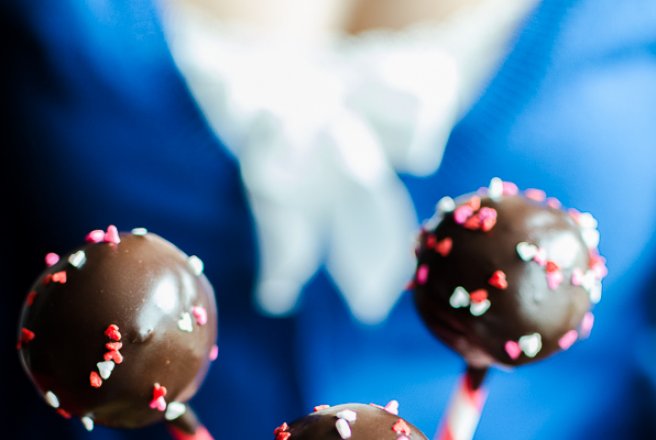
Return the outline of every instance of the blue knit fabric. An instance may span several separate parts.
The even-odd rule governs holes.
[[[43,403],[20,368],[13,346],[20,304],[32,280],[42,269],[45,252],[63,252],[79,244],[87,231],[114,223],[123,230],[142,225],[202,258],[218,296],[220,356],[192,405],[217,438],[271,439],[273,428],[311,410],[313,405],[355,401],[384,403],[394,397],[401,402],[401,414],[432,435],[464,365],[461,359],[429,335],[418,319],[409,296],[404,296],[385,323],[368,327],[353,321],[327,276],[319,274],[306,289],[296,315],[288,318],[262,317],[252,305],[252,287],[256,271],[257,243],[236,164],[209,130],[174,65],[164,39],[155,7],[149,1],[61,0],[54,2],[7,0],[0,5],[0,27],[7,60],[2,81],[4,111],[2,161],[3,229],[6,241],[2,259],[3,296],[1,305],[4,425],[9,438],[94,438],[99,439],[166,438],[161,425],[132,432],[96,428],[90,435],[76,422],[63,420]],[[493,175],[514,181],[521,187],[539,187],[569,205],[596,215],[610,272],[591,338],[550,359],[509,372],[494,370],[486,383],[490,393],[476,438],[485,439],[656,438],[656,340],[653,329],[656,306],[653,290],[656,243],[656,6],[651,0],[544,1],[522,26],[512,50],[476,104],[453,130],[440,171],[426,179],[403,176],[415,202],[420,220],[429,217],[440,196],[461,194],[486,184]]]

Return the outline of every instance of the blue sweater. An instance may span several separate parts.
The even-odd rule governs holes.
[[[309,412],[315,404],[355,401],[384,403],[393,398],[400,400],[402,415],[432,435],[464,365],[461,359],[427,333],[418,319],[408,295],[404,296],[383,325],[365,326],[353,321],[327,276],[320,273],[305,290],[298,312],[287,319],[260,316],[251,303],[258,247],[237,166],[207,126],[171,60],[154,6],[147,0],[125,2],[61,0],[54,2],[7,0],[1,4],[0,29],[5,50],[2,86],[4,100],[2,181],[4,247],[2,273],[4,289],[1,305],[4,425],[9,438],[167,438],[161,425],[132,432],[96,428],[90,435],[76,421],[65,421],[43,403],[21,370],[14,348],[19,307],[32,280],[42,269],[45,252],[68,250],[80,243],[86,231],[115,223],[121,230],[143,225],[204,260],[207,275],[217,288],[221,354],[192,404],[216,438],[268,439],[277,425]],[[653,290],[656,242],[656,6],[651,0],[552,0],[543,2],[525,22],[512,51],[473,108],[453,130],[440,171],[426,179],[403,177],[416,204],[419,219],[428,218],[439,197],[467,192],[498,176],[526,187],[541,187],[567,205],[591,212],[600,220],[601,248],[610,269],[591,338],[550,359],[509,372],[495,370],[488,379],[489,397],[476,438],[516,439],[656,438],[656,339],[653,332],[656,313]]]

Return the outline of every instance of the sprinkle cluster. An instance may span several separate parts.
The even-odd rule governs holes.
[[[119,350],[122,348],[121,335],[119,328],[116,324],[111,324],[104,330],[104,334],[108,339],[110,341],[105,343],[106,352],[103,356],[103,361],[98,362],[96,365],[98,371],[91,371],[89,378],[90,384],[93,388],[100,388],[105,380],[109,379],[116,365],[123,363],[123,357]]]

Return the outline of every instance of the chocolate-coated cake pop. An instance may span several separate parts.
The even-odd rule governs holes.
[[[204,275],[202,261],[194,256],[189,257],[168,241],[141,228],[120,235],[111,225],[106,231],[92,231],[87,237],[87,244],[62,257],[52,253],[46,256],[47,269],[36,281],[25,302],[20,319],[18,349],[23,366],[44,399],[64,417],[78,416],[88,430],[96,423],[112,427],[137,428],[163,419],[174,420],[186,411],[185,402],[196,393],[208,369],[209,363],[216,354],[217,318],[213,289]]]
[[[274,430],[274,440],[343,440],[347,439],[358,440],[427,440],[424,434],[413,425],[398,416],[398,405],[397,401],[392,401],[384,407],[372,404],[368,405],[354,403],[331,406],[323,405],[316,407],[314,412],[297,420],[290,424],[284,423]]]
[[[439,201],[436,215],[426,224],[420,236],[417,250],[418,266],[413,284],[415,303],[420,315],[432,333],[463,356],[469,365],[483,368],[495,363],[513,366],[544,358],[557,351],[569,348],[576,340],[589,334],[594,318],[588,309],[601,298],[601,280],[606,274],[604,259],[599,256],[597,249],[599,238],[594,217],[574,210],[563,211],[555,198],[547,198],[543,191],[532,189],[520,192],[514,184],[494,178],[489,186],[472,195],[464,196],[455,201],[447,197]]]

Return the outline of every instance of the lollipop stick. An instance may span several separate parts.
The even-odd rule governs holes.
[[[437,440],[471,440],[476,430],[487,395],[486,391],[482,385],[488,368],[476,368],[468,366],[464,375],[457,389],[452,398],[446,413],[446,417],[434,439]]]
[[[214,440],[214,439],[207,429],[201,423],[191,407],[187,406],[186,412],[179,417],[171,421],[166,421],[169,432],[174,440]]]

